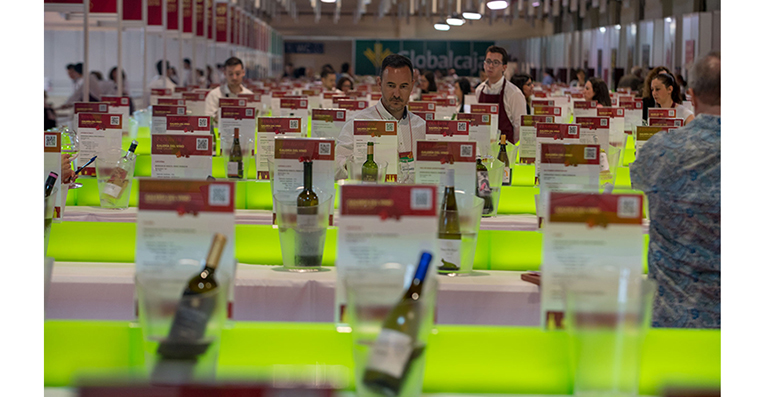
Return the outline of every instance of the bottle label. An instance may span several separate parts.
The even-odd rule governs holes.
[[[505,185],[511,185],[511,168],[509,167],[504,167],[503,174],[503,180],[502,184]]]
[[[227,166],[227,171],[228,177],[237,177],[239,176],[239,172],[238,168],[240,163],[236,162],[230,161]]]
[[[600,161],[601,171],[605,172],[610,170],[610,166],[608,160],[607,154],[603,151],[600,154]]]
[[[114,198],[118,198],[121,192],[122,188],[121,186],[111,183],[106,183],[103,189],[103,193]]]
[[[412,353],[412,338],[408,335],[391,329],[383,328],[380,333],[370,351],[367,365],[367,369],[378,371],[394,377],[398,379],[402,377],[404,369]],[[413,320],[418,322],[418,319]]]
[[[477,171],[477,188],[479,197],[489,197],[491,194],[491,188],[489,180],[488,171]]]
[[[297,214],[297,230],[314,230],[318,228],[318,216],[315,214]]]
[[[460,261],[460,253],[461,239],[439,239],[439,251],[441,259],[441,263],[439,265],[439,269],[448,270],[459,270],[461,264]],[[458,269],[454,269],[455,266]]]

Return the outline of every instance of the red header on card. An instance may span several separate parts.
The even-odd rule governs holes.
[[[246,99],[242,98],[220,98],[219,101],[219,106],[222,107],[245,107],[246,105]]]
[[[591,101],[580,100],[576,100],[573,105],[574,109],[596,109],[598,105],[598,102],[593,100]]]
[[[156,96],[171,96],[172,94],[172,90],[167,88],[152,88],[151,91],[151,95]]]
[[[280,137],[280,136],[275,139],[274,159],[298,159],[327,160],[334,161],[334,151],[335,141],[332,139],[298,138]]]
[[[649,126],[675,127],[680,127],[684,125],[684,124],[682,119],[666,118],[649,118]]]
[[[420,161],[440,161],[442,164],[447,163],[451,164],[457,162],[475,163],[476,142],[472,141],[465,142],[463,141],[426,141],[418,140],[416,147],[416,153],[415,160]]]
[[[603,117],[616,118],[620,118],[624,117],[625,109],[618,107],[603,107],[597,109],[597,116]]]
[[[233,119],[237,120],[244,119],[256,119],[256,113],[254,108],[244,107],[234,107],[224,106],[220,108],[221,112],[221,119]]]
[[[326,91],[328,92],[323,92],[322,95],[324,99],[331,99],[336,96],[346,96],[346,95],[331,91]]]
[[[182,93],[190,91],[189,87],[182,87],[178,86],[174,88],[174,93]]]
[[[152,138],[151,154],[156,155],[174,155],[178,158],[182,157],[197,156],[211,156],[213,147],[213,135],[194,135],[154,134]]]
[[[625,195],[578,193],[553,192],[550,196],[549,205],[549,222],[586,223],[590,226],[606,226],[610,224],[619,224],[642,225],[642,195]]]
[[[392,135],[397,135],[396,122],[387,120],[354,120],[354,135],[369,135],[373,136]]]
[[[619,107],[629,110],[642,110],[643,108],[643,99],[624,100],[622,97],[619,102]]]
[[[536,98],[546,98],[548,96],[547,93],[543,92],[534,92],[533,95]]]
[[[534,115],[542,115],[561,116],[561,107],[557,107],[553,106],[555,107],[533,107],[532,110]]]
[[[57,152],[55,153],[61,152],[61,142],[60,138],[61,132],[44,132],[44,152]]]
[[[476,114],[476,113],[499,114],[499,106],[496,104],[471,104],[470,109],[471,113]]]
[[[336,95],[331,98],[332,102],[335,107],[341,108],[340,103],[340,101],[358,101],[358,99],[351,96],[337,95]]]
[[[462,120],[431,120],[426,122],[426,134],[434,134],[446,136],[463,135],[469,135],[469,128],[470,122]]]
[[[306,89],[301,91],[301,94],[305,96],[316,96],[320,95],[320,89]]]
[[[185,106],[185,101],[184,99],[172,98],[158,98],[157,101],[158,105],[169,106]]]
[[[300,99],[290,98],[280,98],[280,109],[308,109],[308,102],[307,98]]]
[[[534,99],[531,103],[532,107],[541,106],[555,106],[555,101],[553,100],[538,99]]]
[[[312,109],[311,120],[325,121],[327,122],[342,121],[346,121],[346,110],[328,109]]]
[[[257,96],[254,94],[247,94],[243,93],[237,95],[238,98],[242,98],[249,102],[258,102],[259,100],[260,99],[255,97]]]
[[[430,94],[425,93],[427,94],[422,94],[421,99],[424,101],[434,101],[439,98],[443,98],[443,94],[438,93]]]
[[[637,126],[636,130],[637,136],[636,138],[637,142],[646,141],[650,139],[653,135],[661,131],[667,131],[671,128],[668,127],[656,126]]]
[[[122,129],[122,115],[118,114],[94,113],[80,113],[78,117],[78,128],[94,128],[98,130],[111,129]]]
[[[525,126],[530,127],[534,126],[538,123],[554,123],[554,116],[534,115],[521,115],[521,126]]]
[[[426,121],[431,121],[435,119],[435,112],[424,112],[414,111],[416,112],[411,112]]]
[[[177,211],[180,216],[186,213],[190,213],[194,215],[199,212],[234,212],[235,182],[218,182],[210,181],[142,179],[139,183],[139,195],[138,210],[154,210]]]
[[[434,112],[438,103],[430,101],[410,101],[408,105],[408,110],[414,112]]]
[[[653,118],[676,118],[676,111],[677,110],[673,109],[650,108],[648,111],[648,118],[652,119]]]
[[[75,114],[82,113],[107,113],[109,104],[104,102],[77,102],[73,104]]]
[[[117,107],[123,106],[127,107],[129,106],[130,96],[102,96],[102,102],[106,103],[110,106]]]
[[[187,92],[182,94],[182,96],[183,100],[188,101],[205,101],[206,93],[196,92]]]
[[[384,220],[390,218],[398,219],[403,216],[419,216],[436,217],[436,203],[437,185],[399,185],[395,184],[387,185],[382,185],[344,185],[340,187],[341,195],[341,215],[377,216]]]
[[[582,127],[580,128],[585,128],[593,130],[598,129],[605,129],[609,128],[609,117],[576,117],[574,122]]]
[[[205,116],[182,116],[170,115],[166,117],[166,131],[182,131],[186,132],[203,131],[210,132],[210,124],[209,117]]]
[[[282,98],[287,95],[289,95],[290,91],[282,90],[275,90],[277,91],[272,91],[271,94],[272,98]]]
[[[447,98],[438,98],[434,100],[437,106],[448,107],[452,107],[457,106],[457,101],[455,97],[449,97]]]
[[[486,125],[491,125],[491,115],[487,113],[458,113],[457,119],[463,121],[469,121],[471,126]]]
[[[153,105],[152,116],[155,117],[166,116],[171,115],[186,115],[186,106],[177,106],[157,105]]]
[[[579,125],[575,124],[544,123],[543,123],[536,124],[537,138],[552,138],[556,140],[567,139],[579,139]]]
[[[571,144],[557,143],[543,143],[541,146],[541,154],[540,158],[542,164],[563,164],[566,166],[589,165],[600,165],[600,145]]]
[[[381,99],[382,95],[381,93],[371,93],[371,100],[379,100]]]
[[[581,93],[569,93],[568,91],[567,95],[574,99],[583,99],[584,97],[585,96]]]
[[[291,133],[301,133],[301,119],[294,117],[259,117],[257,120],[257,131],[261,133],[274,133],[278,134]]]

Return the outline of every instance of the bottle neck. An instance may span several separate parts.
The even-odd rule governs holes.
[[[374,153],[374,149],[373,145],[368,145],[367,148],[367,160],[373,160]]]
[[[305,191],[313,190],[312,189],[312,162],[305,162],[304,165],[304,187]]]

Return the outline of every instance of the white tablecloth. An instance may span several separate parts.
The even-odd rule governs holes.
[[[334,318],[334,304],[336,273],[334,267],[313,273],[289,273],[276,266],[237,264],[233,311],[233,321],[271,321],[332,322]],[[461,324],[535,326],[539,324],[540,292],[537,286],[521,280],[521,271],[476,271],[470,275],[457,277],[440,276],[437,300],[437,324]],[[134,265],[123,263],[99,263],[55,262],[46,309],[46,319],[134,320],[135,316],[134,299]]]

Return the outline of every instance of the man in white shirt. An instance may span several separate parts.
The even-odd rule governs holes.
[[[177,86],[170,79],[168,76],[168,71],[170,70],[170,66],[168,60],[166,63],[167,74],[165,78],[163,76],[163,61],[161,60],[156,63],[157,74],[158,73],[148,85],[148,92],[151,89],[164,88],[173,89]]]
[[[323,88],[325,92],[333,92],[337,93],[342,94],[343,92],[335,87],[336,75],[334,70],[326,68],[322,68],[321,75],[320,74],[321,79],[321,83]]]
[[[101,100],[101,83],[94,74],[89,74],[89,98],[84,98],[83,93],[84,86],[83,69],[83,63],[79,63],[74,65],[67,65],[67,71],[68,75],[73,81],[73,92],[64,104],[59,108],[62,109],[73,107],[75,102],[97,102]]]
[[[205,100],[205,115],[212,117],[213,121],[217,119],[219,106],[219,98],[235,98],[240,94],[252,94],[254,93],[242,85],[242,83],[245,72],[242,61],[236,57],[231,57],[224,64],[226,84],[223,84],[209,91]]]
[[[513,144],[519,141],[519,129],[522,115],[526,115],[526,100],[520,89],[503,77],[507,68],[508,58],[507,52],[504,48],[492,45],[487,49],[484,64],[487,79],[477,86],[475,92],[478,103],[495,103],[499,104],[498,124],[497,129],[506,135],[507,140]]]
[[[397,135],[399,164],[397,164],[399,183],[414,183],[414,153],[416,149],[416,141],[426,139],[426,124],[424,120],[407,110],[407,106],[414,82],[413,67],[409,59],[401,55],[394,54],[386,57],[382,62],[380,75],[375,82],[381,87],[382,97],[375,105],[358,112],[354,119],[360,120],[369,119],[397,121]],[[336,179],[343,179],[347,178],[345,163],[348,157],[353,155],[353,120],[348,120],[342,129],[336,143]]]
[[[185,87],[193,85],[196,85],[197,77],[197,72],[192,69],[191,61],[188,57],[183,60],[183,70],[182,75],[181,86]]]

